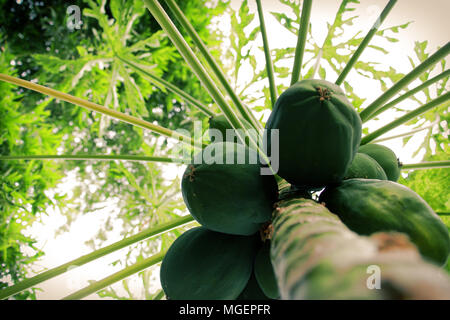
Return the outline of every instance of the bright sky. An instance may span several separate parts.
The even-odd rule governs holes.
[[[389,55],[380,61],[395,62],[395,66],[399,71],[406,72],[411,70],[407,56],[413,50],[414,40],[428,40],[430,50],[447,43],[450,27],[450,21],[447,16],[450,11],[450,0],[430,0],[425,3],[419,0],[400,0],[381,27],[396,25],[413,20],[413,24],[399,34],[400,42],[389,46]],[[116,214],[113,202],[104,209],[93,213],[87,213],[74,222],[70,232],[55,237],[53,232],[67,221],[58,211],[48,209],[47,215],[42,215],[42,222],[34,224],[30,231],[38,240],[37,246],[43,249],[46,254],[36,265],[36,271],[40,272],[44,268],[51,268],[90,252],[91,248],[83,243],[91,239],[96,233],[99,225],[103,224],[108,216]],[[37,299],[59,299],[87,285],[89,280],[99,280],[114,272],[121,270],[121,266],[114,267],[109,264],[119,258],[127,249],[121,250],[38,285],[43,291],[37,293]],[[339,1],[331,0],[314,0],[312,9],[313,35],[318,43],[322,43],[326,33],[326,23],[332,21],[339,5]],[[295,47],[296,38],[284,30],[271,16],[269,12],[284,7],[274,0],[264,0],[265,18],[268,28],[268,36],[271,48],[282,47],[288,44]],[[355,29],[363,29],[365,34],[387,2],[379,0],[362,0],[356,12],[361,17],[355,21]],[[400,138],[384,143],[393,149],[404,163],[419,162],[422,155],[412,158],[412,149],[423,140],[423,134],[418,134],[403,148]],[[364,81],[350,73],[347,78],[360,96],[368,97],[366,103],[370,103],[380,94],[380,90],[369,81]],[[168,179],[172,179],[183,171],[183,167],[168,165],[165,170]],[[105,245],[112,243],[121,239],[119,234],[121,227],[118,222]],[[58,189],[70,191],[73,186],[73,178],[70,173]],[[380,60],[380,56],[373,53],[373,50],[366,50],[361,58],[365,60]],[[372,127],[378,127],[383,122],[392,121],[393,113],[386,112],[378,123],[372,123]],[[399,128],[389,133],[389,135],[405,132],[405,128]],[[249,0],[251,11],[255,12],[256,6],[254,1]],[[415,103],[405,102],[402,107],[417,107]],[[232,0],[233,6],[239,6],[241,1]],[[90,295],[87,299],[98,299],[97,295]],[[155,273],[155,284],[158,285],[157,271]],[[139,280],[133,281],[138,286]],[[261,62],[265,58],[261,56]],[[334,78],[326,80],[334,81]],[[136,287],[136,291],[141,289]]]

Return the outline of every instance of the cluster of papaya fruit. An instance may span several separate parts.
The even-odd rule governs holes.
[[[290,184],[292,189],[307,198],[316,192],[317,200],[338,216],[348,228],[362,235],[385,231],[393,231],[405,233],[416,246],[424,258],[438,265],[446,264],[450,248],[450,240],[448,229],[428,204],[412,190],[396,182],[400,175],[401,164],[393,151],[384,146],[376,144],[360,145],[362,128],[360,117],[341,89],[336,85],[323,80],[302,80],[291,86],[280,95],[266,124],[266,131],[277,129],[279,133],[276,142],[269,133],[264,143],[264,149],[272,161],[277,160],[279,169],[277,175]],[[163,260],[160,273],[162,287],[168,299],[279,299],[279,292],[270,257],[271,222],[274,205],[280,198],[278,184],[274,175],[261,175],[262,163],[239,163],[238,159],[247,159],[251,149],[240,142],[223,140],[214,142],[215,159],[223,159],[218,162],[207,161],[211,151],[201,150],[204,162],[188,164],[182,180],[182,194],[188,209],[201,226],[188,230],[175,240]],[[210,119],[210,127],[225,132],[232,129],[223,115]],[[278,154],[269,154],[272,143],[278,143]],[[244,127],[251,128],[247,122]]]
[[[215,158],[223,161],[208,161],[208,153],[205,148],[202,152],[202,163],[188,165],[182,179],[182,194],[189,211],[202,226],[190,229],[175,240],[166,254],[161,266],[160,277],[163,290],[169,299],[195,300],[226,299],[259,299],[278,298],[278,291],[270,260],[268,243],[261,241],[260,231],[270,221],[274,203],[277,199],[278,185],[273,175],[261,175],[259,162],[238,164],[238,159],[250,156],[250,149],[243,144],[226,141],[214,142]]]

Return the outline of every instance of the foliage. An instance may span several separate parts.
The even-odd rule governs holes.
[[[39,161],[0,161],[0,280],[0,288],[7,286],[10,281],[15,282],[24,278],[26,274],[26,267],[33,262],[43,254],[40,249],[34,246],[35,241],[31,238],[24,235],[22,231],[38,218],[39,214],[45,213],[47,207],[53,205],[53,201],[45,192],[50,188],[55,186],[61,176],[57,170],[57,164]],[[42,106],[37,106],[33,112],[27,112],[26,107],[22,102],[23,96],[19,94],[14,86],[0,82],[0,154],[5,155],[11,154],[19,155],[50,153],[59,145],[62,136],[55,133],[46,121],[49,114]],[[0,53],[0,73],[15,75],[15,71],[12,66],[15,60],[7,46]],[[16,298],[33,298],[35,294],[34,290],[20,293]],[[28,248],[25,252],[24,247]]]
[[[437,212],[450,230],[450,221],[449,217],[450,209],[450,171],[447,167],[442,169],[424,170],[417,170],[408,172],[406,177],[400,178],[399,182],[411,188],[415,191]],[[425,151],[422,161],[429,161],[448,160],[450,149],[448,143],[448,129],[449,115],[448,111],[449,103],[433,109],[411,121],[408,124],[411,129],[423,127],[430,124],[435,124],[425,130],[425,137],[416,150],[414,154]],[[417,94],[411,99],[421,105],[430,101],[443,93],[447,90],[449,77],[445,77],[434,86],[424,89],[422,94]],[[414,51],[415,57],[409,57],[412,68],[413,67],[424,60],[430,55],[427,41],[416,41]],[[432,77],[431,75],[443,71],[447,68],[444,60],[420,76],[419,81],[423,83]],[[404,147],[410,141],[411,137],[407,137],[402,139]],[[450,263],[447,261],[446,270],[450,273]]]
[[[190,108],[173,94],[155,86],[116,57],[118,55],[142,66],[200,100],[209,103],[210,99],[193,76],[156,22],[139,2],[123,1],[83,1],[73,2],[83,10],[81,30],[70,31],[66,26],[66,6],[59,3],[42,6],[32,1],[20,4],[3,1],[1,6],[10,10],[1,10],[2,21],[6,22],[1,30],[6,42],[12,44],[12,53],[20,76],[51,87],[142,118],[173,129],[181,128],[192,130],[192,119],[207,119],[199,112]],[[123,236],[129,235],[167,220],[184,211],[179,190],[179,181],[175,180],[168,185],[162,175],[163,167],[151,163],[89,162],[67,162],[59,163],[32,161],[27,172],[33,172],[35,167],[52,166],[55,173],[49,174],[42,169],[43,176],[36,170],[36,177],[48,176],[48,181],[36,182],[35,198],[43,197],[43,191],[49,188],[54,175],[60,176],[71,171],[76,173],[76,186],[71,198],[66,195],[55,203],[67,218],[67,222],[58,232],[68,231],[72,222],[81,214],[98,210],[107,199],[118,198],[119,213],[118,218],[124,221]],[[166,139],[157,137],[131,125],[118,122],[63,102],[25,90],[19,89],[22,104],[1,104],[10,108],[22,106],[18,113],[8,109],[8,116],[15,117],[22,115],[26,124],[36,130],[30,133],[35,137],[13,150],[10,154],[54,154],[58,152],[78,154],[167,154],[170,150]],[[208,26],[213,18],[225,9],[226,2],[210,9],[197,1],[180,1],[179,5],[191,20],[206,43],[216,45],[220,35]],[[179,234],[172,232],[153,242],[145,242],[131,249],[121,263],[126,265],[133,261],[130,257],[146,255],[168,245]],[[89,243],[94,249],[101,246],[111,226],[110,221],[98,231],[98,237]],[[18,32],[12,32],[14,23],[26,24],[31,15],[40,29],[23,28]],[[1,123],[10,126],[4,130],[13,133],[21,127],[21,123],[8,120]],[[11,253],[8,258],[11,266],[21,265],[19,245],[16,246],[17,262]],[[10,197],[19,198],[24,196],[19,192],[11,194],[6,187],[1,190]],[[14,87],[0,84],[11,91],[11,95],[3,94],[4,99],[18,99],[12,95]],[[35,203],[34,211],[44,211],[43,199]],[[25,170],[13,169],[17,176],[11,176],[12,183],[21,178],[20,173]],[[31,50],[23,39],[36,39]],[[34,140],[45,139],[42,148],[38,149]],[[2,162],[3,164],[20,166],[20,162]],[[10,145],[15,145],[16,136],[10,136]],[[43,122],[41,131],[37,132],[39,122]],[[94,185],[97,192],[88,192]],[[9,228],[11,233],[14,224],[10,223]],[[4,237],[5,242],[15,240]],[[25,185],[23,190],[31,191]]]
[[[311,32],[312,26],[311,26],[307,41],[307,45],[305,51],[305,61],[302,67],[303,73],[303,78],[315,78],[317,74],[320,79],[325,79],[329,80],[339,75],[352,55],[356,50],[363,39],[365,35],[363,30],[357,32],[351,36],[347,36],[350,32],[346,30],[353,25],[354,21],[358,16],[350,13],[355,10],[355,4],[359,4],[359,0],[343,0],[340,5],[338,10],[332,23],[327,23],[328,27],[328,31],[322,44],[317,43]],[[388,88],[388,83],[394,83],[404,75],[399,73],[391,66],[388,71],[384,71],[375,62],[360,60],[353,66],[353,71],[361,75],[378,81],[383,91]],[[272,13],[277,20],[288,30],[296,35],[298,28],[301,14],[299,1],[281,0],[279,1],[291,9],[291,14],[281,13],[276,12]],[[382,38],[389,42],[394,42],[398,41],[397,37],[388,35],[391,33],[399,33],[400,29],[405,29],[409,24],[409,22],[396,26],[388,27],[377,31],[375,38]],[[349,99],[357,110],[361,112],[361,106],[366,100],[355,93],[351,85],[347,80],[343,82],[344,87]],[[277,61],[292,57],[295,51],[294,47],[273,50]],[[384,54],[389,53],[383,48],[378,46],[370,45],[370,47]],[[285,70],[285,76],[290,74],[289,70]]]

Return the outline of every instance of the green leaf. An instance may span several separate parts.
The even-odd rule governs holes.
[[[325,68],[321,67],[319,67],[319,75],[321,79],[326,79],[326,72]]]

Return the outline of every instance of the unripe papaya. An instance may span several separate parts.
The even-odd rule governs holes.
[[[388,179],[395,182],[398,181],[400,174],[401,168],[401,164],[399,160],[393,151],[389,148],[385,146],[377,144],[367,144],[359,147],[358,153],[363,153],[368,155],[376,161],[382,167],[385,172]]]
[[[311,189],[319,189],[329,184],[338,182],[342,180],[356,153],[361,139],[361,120],[355,109],[346,97],[344,92],[335,84],[322,80],[308,80],[298,81],[280,95],[266,124],[267,143],[265,147],[267,151],[271,150],[272,139],[270,130],[279,129],[279,175],[291,184]]]
[[[266,296],[272,299],[278,299],[280,296],[277,283],[274,272],[270,256],[270,242],[267,240],[259,250],[255,258],[254,271],[257,280],[260,287]]]
[[[391,231],[405,233],[415,245],[423,256],[441,266],[446,262],[450,249],[450,241],[448,229],[437,214],[433,210],[419,195],[406,186],[387,180],[357,179],[343,180],[339,185],[327,187],[321,194],[319,201],[324,202],[326,207],[332,212],[338,215],[341,220],[352,230],[360,234],[365,235],[383,231]]]
[[[259,285],[254,273],[253,271],[252,273],[245,288],[244,289],[238,297],[237,300],[267,300],[269,299],[264,293]]]
[[[202,227],[195,227],[185,232],[175,240],[167,252],[162,262],[160,271],[161,285],[168,299],[177,300],[224,300],[236,299],[246,287],[252,272],[254,259],[260,240],[255,236],[238,236],[215,232]]]
[[[262,224],[270,220],[273,208],[273,204],[277,199],[278,187],[274,175],[261,175],[259,160],[251,164],[250,157],[256,152],[243,145],[229,142],[212,143],[195,157],[202,156],[203,161],[188,165],[183,176],[181,186],[184,201],[193,217],[202,225],[209,229],[214,231],[240,235],[250,235],[256,233]],[[241,164],[237,163],[239,159],[247,159]],[[231,164],[227,160],[233,160]],[[210,157],[213,152],[214,158]]]
[[[367,155],[362,153],[357,153],[346,173],[344,179],[361,178],[370,179],[374,179],[387,180],[386,174],[381,166],[374,159]]]
[[[220,114],[209,118],[209,136],[212,142],[222,142],[224,141],[241,143],[237,133],[230,124],[224,114]],[[245,135],[245,139],[248,139],[249,135],[256,142],[258,143],[258,133],[249,122],[244,119],[240,119],[244,127],[243,130]],[[218,140],[217,133],[220,132],[221,134],[220,140]],[[211,129],[216,129],[217,131],[215,132]]]

